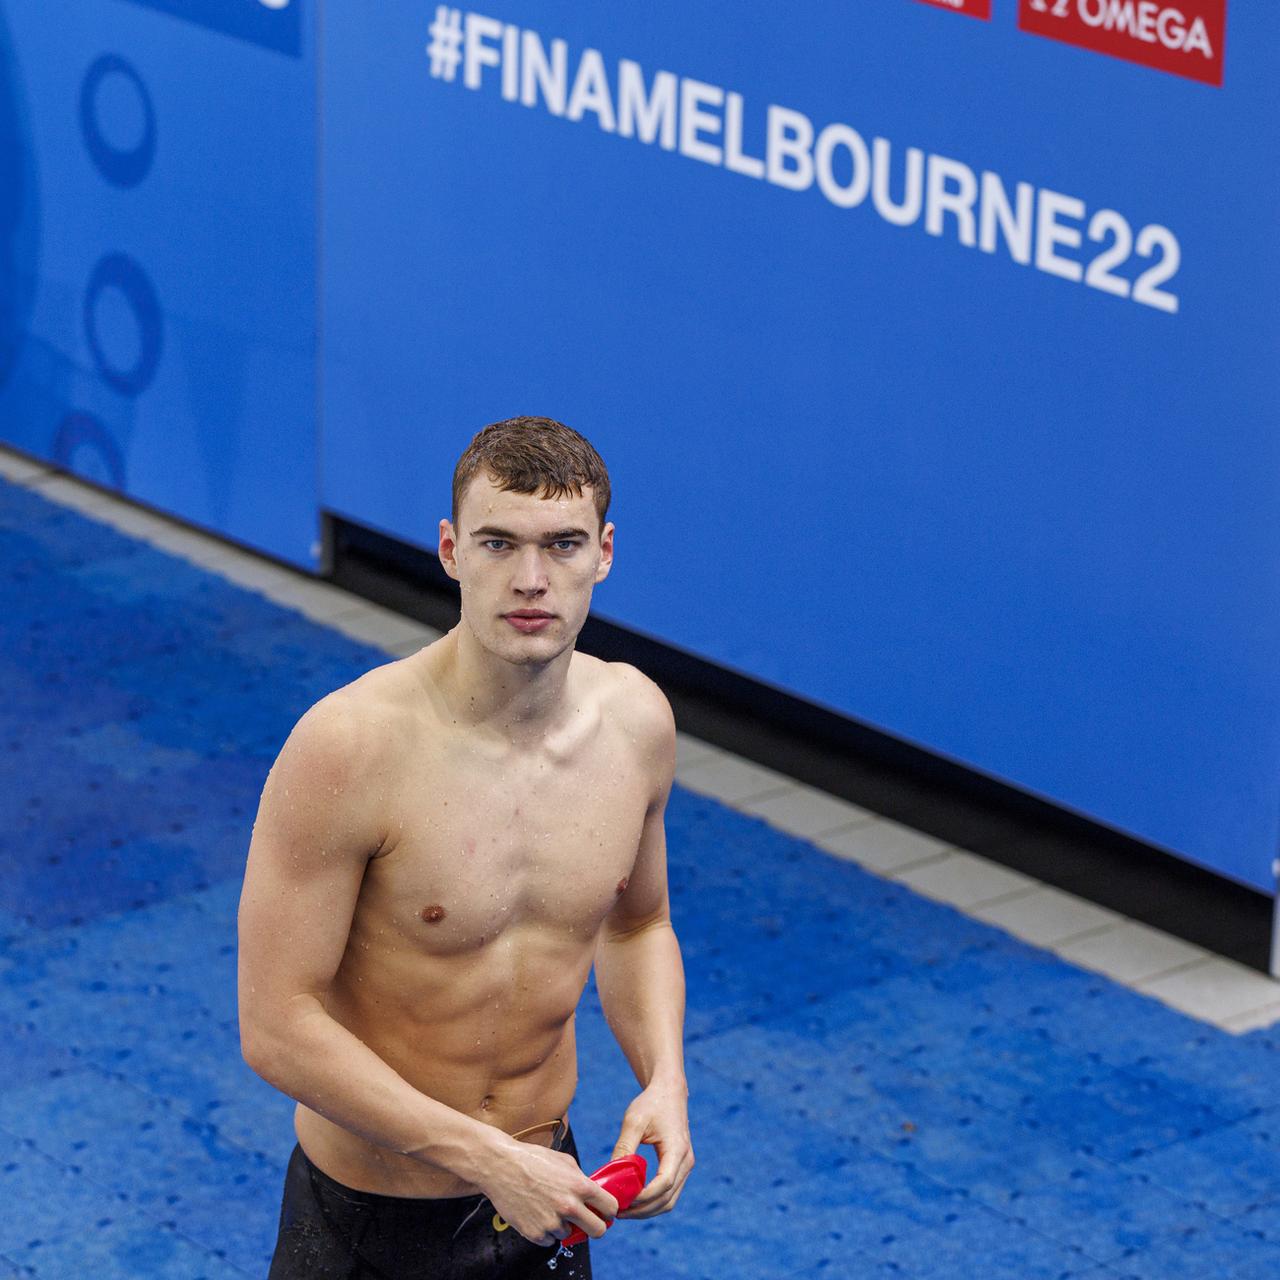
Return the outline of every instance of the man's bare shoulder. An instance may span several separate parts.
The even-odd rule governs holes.
[[[624,662],[605,662],[592,658],[598,670],[595,674],[601,693],[601,705],[607,718],[617,724],[650,754],[665,757],[668,748],[674,752],[675,734],[674,717],[668,700],[659,686],[636,667]]]
[[[408,707],[413,706],[414,677],[405,669],[405,659],[377,666],[320,698],[300,718],[291,736],[299,747],[349,769],[361,770],[380,766],[389,749],[393,751],[403,744],[410,731]]]
[[[370,669],[347,684],[333,691],[322,702],[331,699],[355,716],[376,717],[401,712],[414,701],[414,693],[421,695],[426,677],[423,668],[414,660],[421,656],[421,651],[410,658],[394,659]]]

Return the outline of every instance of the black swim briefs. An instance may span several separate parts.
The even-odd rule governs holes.
[[[591,1280],[588,1240],[565,1250],[558,1244],[535,1246],[499,1218],[491,1202],[483,1195],[440,1198],[392,1197],[349,1188],[322,1172],[296,1144],[286,1172],[278,1238],[267,1280]],[[557,1130],[551,1147],[579,1158],[567,1121]]]

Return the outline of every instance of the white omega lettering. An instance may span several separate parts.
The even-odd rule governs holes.
[[[1140,0],[1138,10],[1137,37],[1149,43],[1155,43],[1157,38],[1155,30],[1155,24],[1158,6],[1151,0]]]
[[[1183,15],[1179,10],[1170,8],[1162,10],[1157,21],[1157,31],[1161,43],[1172,50],[1181,48],[1185,40],[1186,31],[1183,25]]]
[[[1108,26],[1131,35],[1137,36],[1137,17],[1134,6],[1130,0],[1123,0],[1123,4],[1117,0],[1111,0],[1107,14]]]
[[[1081,20],[1091,27],[1104,27],[1109,30],[1117,29],[1135,34],[1135,18],[1132,0],[1078,0],[1078,10]]]
[[[1197,16],[1193,21],[1190,29],[1186,32],[1183,47],[1185,52],[1199,51],[1203,56],[1210,59],[1214,58],[1214,53],[1203,18]]]
[[[1077,11],[1081,20],[1088,26],[1119,32],[1148,43],[1159,43],[1173,51],[1198,52],[1210,59],[1214,56],[1204,19],[1196,16],[1188,27],[1186,15],[1176,7],[1162,5],[1154,0],[1106,0],[1077,0]]]

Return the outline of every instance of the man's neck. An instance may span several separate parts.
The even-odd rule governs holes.
[[[482,648],[463,619],[444,639],[443,689],[453,715],[459,723],[498,732],[519,746],[541,739],[564,721],[566,687],[573,651],[572,646],[545,664],[512,664]]]

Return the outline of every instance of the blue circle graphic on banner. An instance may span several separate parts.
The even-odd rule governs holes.
[[[141,78],[133,67],[118,55],[108,54],[96,59],[86,74],[80,91],[80,123],[86,147],[97,169],[112,184],[126,189],[141,182],[150,169],[156,150],[156,119],[150,96]],[[104,121],[100,113],[100,95],[103,84],[111,77],[122,78],[133,86],[136,105],[141,115],[141,136],[132,146],[120,147],[107,136],[107,129],[117,121]],[[128,108],[117,106],[114,115],[128,114]]]
[[[93,269],[84,299],[84,321],[86,336],[99,371],[108,383],[125,395],[136,396],[150,384],[159,360],[161,348],[161,312],[153,286],[141,267],[130,256],[114,252],[102,258]],[[122,294],[136,321],[138,333],[138,353],[131,367],[121,368],[111,363],[98,330],[98,303],[105,291],[115,288]]]
[[[124,463],[118,443],[101,422],[94,415],[81,411],[72,411],[63,418],[56,431],[52,448],[53,461],[71,471],[92,481],[122,490],[124,486]]]

